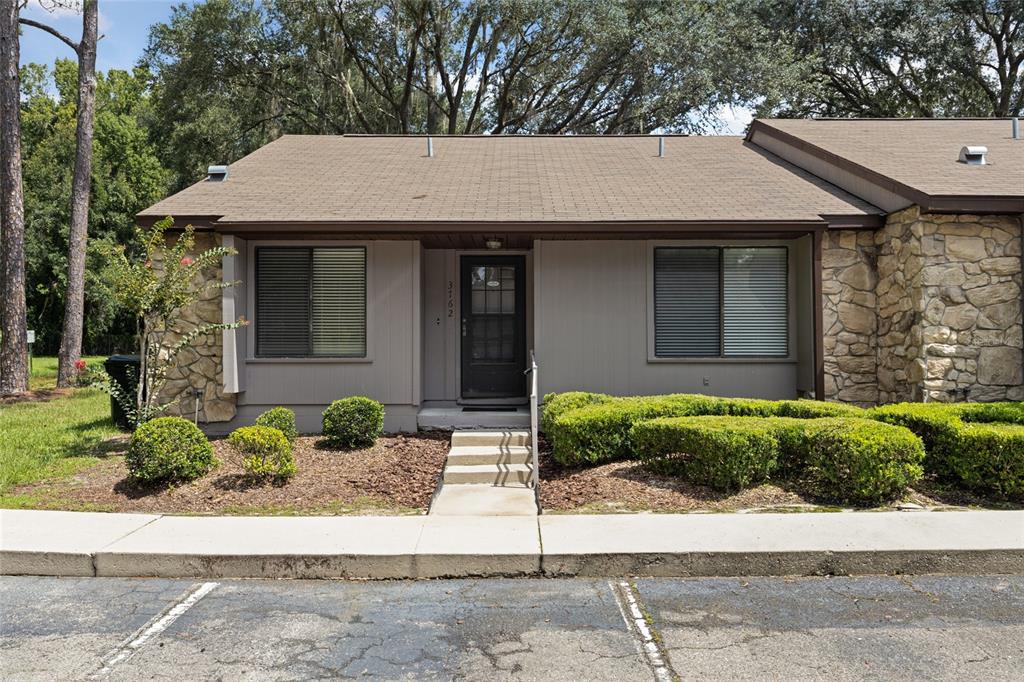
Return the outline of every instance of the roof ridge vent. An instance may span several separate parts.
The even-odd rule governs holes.
[[[228,177],[228,165],[210,165],[208,168],[208,173],[207,180],[213,182],[218,182],[225,181]]]
[[[958,161],[969,165],[987,165],[987,147],[983,146],[963,146],[960,151],[959,157]]]

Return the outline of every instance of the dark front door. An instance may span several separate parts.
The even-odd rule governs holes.
[[[496,399],[525,397],[526,393],[526,354],[525,313],[525,256],[461,256],[461,378],[463,398]]]

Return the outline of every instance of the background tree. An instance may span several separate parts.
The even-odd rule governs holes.
[[[0,396],[27,391],[28,387],[29,368],[27,362],[24,237],[24,213],[21,154],[21,132],[19,112],[20,99],[19,48],[18,21],[21,3],[12,0],[6,0],[0,4]]]
[[[233,160],[283,133],[642,133],[657,129],[697,132],[714,127],[716,107],[757,96],[752,85],[784,75],[792,62],[787,45],[761,25],[746,21],[742,0],[313,0],[303,3],[274,0],[258,4],[248,0],[213,0],[196,6],[178,6],[167,23],[154,26],[144,60],[154,76],[154,90],[158,103],[154,135],[164,141],[162,159],[177,172],[176,188],[200,178],[208,163]]]
[[[161,165],[149,136],[148,122],[153,118],[147,72],[113,70],[97,74],[94,150],[86,259],[83,346],[95,354],[130,350],[134,344],[134,323],[118,304],[101,253],[105,244],[125,244],[133,254],[139,249],[134,235],[135,214],[165,196],[170,175]],[[72,190],[76,137],[77,67],[73,60],[58,60],[52,70],[34,63],[22,68],[22,124],[24,159],[28,320],[37,331],[36,349],[40,353],[56,354],[61,337],[64,297],[67,286],[67,258],[70,228],[67,208]]]
[[[788,116],[889,117],[1011,116],[1024,114],[1024,0],[874,0],[855,2],[844,0],[760,0],[745,7],[750,19],[787,38],[787,44],[798,60],[805,76],[766,96],[758,113]]]
[[[64,301],[64,321],[58,357],[57,387],[70,387],[75,379],[75,366],[81,355],[84,313],[86,251],[87,245],[95,105],[96,75],[95,71],[98,36],[98,0],[40,0],[40,4],[47,7],[75,8],[81,11],[83,19],[81,40],[75,42],[52,27],[23,17],[21,23],[46,31],[68,45],[77,54],[78,66],[76,144],[70,211],[70,228],[67,263],[68,268]]]

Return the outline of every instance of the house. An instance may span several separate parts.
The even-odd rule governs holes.
[[[1021,216],[1024,211],[1024,139],[1015,139],[1016,121],[988,120],[755,120],[745,138],[658,136],[284,136],[139,214],[143,225],[167,216],[198,228],[201,245],[221,243],[239,252],[224,262],[222,277],[240,285],[212,292],[189,319],[252,321],[246,328],[226,332],[185,360],[170,385],[178,393],[202,388],[201,414],[214,430],[232,429],[272,405],[292,406],[303,430],[318,430],[321,409],[334,398],[362,393],[385,403],[389,430],[412,430],[440,410],[511,409],[526,402],[528,357],[535,350],[541,392],[582,389],[623,395],[682,392],[774,398],[812,397],[866,404],[905,400],[1022,400]]]

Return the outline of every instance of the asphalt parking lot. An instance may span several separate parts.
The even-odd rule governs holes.
[[[138,579],[4,577],[0,581],[0,676],[4,680],[307,680],[311,679],[628,680],[790,679],[1019,680],[1024,669],[1024,576],[978,577],[926,577],[590,580],[586,579],[476,580],[368,582],[312,581],[215,581]]]

